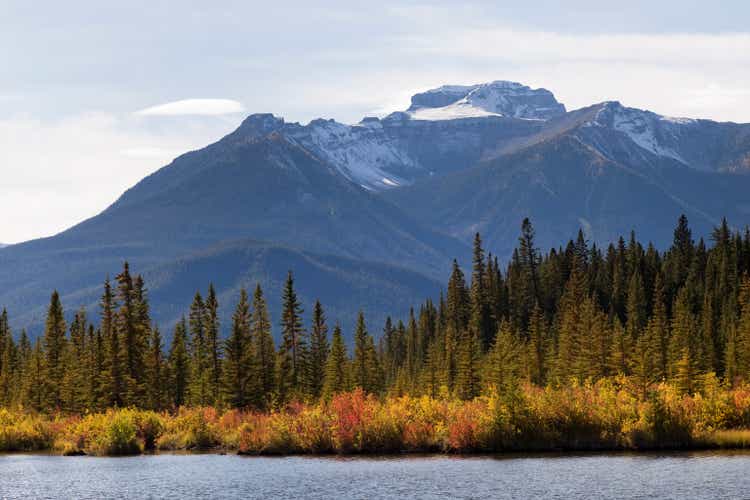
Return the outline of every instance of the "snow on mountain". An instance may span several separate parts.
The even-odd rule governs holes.
[[[384,134],[379,120],[366,120],[358,125],[350,126],[331,120],[315,120],[292,136],[296,141],[334,166],[349,179],[368,189],[379,189],[399,186],[409,182],[388,171],[387,167],[412,168],[418,167],[415,161]]]
[[[412,96],[412,106],[406,111],[415,120],[447,120],[491,116],[499,116],[523,119],[545,120],[565,113],[565,107],[555,99],[553,94],[545,89],[534,89],[516,82],[496,81],[490,83],[467,86],[445,86]]]
[[[640,148],[658,156],[670,158],[689,166],[689,162],[679,152],[680,142],[688,127],[692,126],[698,122],[692,119],[667,117],[648,111],[625,107],[616,101],[604,102],[593,119],[586,125],[608,127],[625,135]]]
[[[465,86],[447,85],[412,96],[411,107],[405,112],[395,112],[383,119],[365,118],[359,124],[349,125],[332,120],[316,119],[305,125],[287,122],[270,114],[251,115],[241,126],[237,133],[252,136],[262,136],[275,132],[283,134],[287,139],[300,146],[335,168],[348,179],[367,189],[376,191],[409,184],[417,177],[432,170],[434,161],[430,160],[428,165],[418,160],[419,154],[425,156],[423,148],[420,154],[407,144],[411,139],[429,134],[430,123],[469,118],[501,117],[515,119],[542,121],[565,112],[564,106],[556,101],[552,93],[544,89],[533,89],[514,82],[496,81],[491,83]],[[448,146],[455,149],[469,146],[479,140],[481,132],[473,130],[468,137],[462,130],[464,126],[457,123],[448,144],[435,144],[429,147],[439,150]],[[512,126],[512,119],[505,126]]]

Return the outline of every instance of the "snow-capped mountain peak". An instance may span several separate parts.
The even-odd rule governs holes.
[[[406,111],[415,120],[443,120],[492,116],[526,119],[545,120],[565,113],[565,106],[558,102],[552,93],[545,89],[534,89],[516,82],[498,80],[488,83],[467,86],[447,85],[412,96],[411,107]]]

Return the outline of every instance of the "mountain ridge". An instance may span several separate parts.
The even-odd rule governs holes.
[[[258,277],[264,264],[278,272],[279,254],[310,269],[326,265],[328,279],[341,283],[341,290],[328,296],[342,318],[353,318],[353,303],[345,295],[359,296],[378,319],[386,309],[402,311],[408,292],[378,299],[352,293],[353,280],[335,280],[333,276],[356,276],[351,263],[361,261],[370,279],[387,289],[400,290],[397,275],[389,266],[409,270],[414,303],[424,298],[425,283],[441,283],[453,258],[469,263],[468,244],[477,230],[483,234],[489,250],[505,259],[515,243],[521,219],[531,217],[536,227],[541,248],[557,246],[582,226],[590,240],[602,244],[636,229],[660,247],[670,243],[659,239],[684,211],[695,223],[696,235],[707,235],[723,216],[740,225],[749,220],[750,125],[668,117],[609,101],[569,111],[547,89],[533,89],[516,82],[496,81],[485,84],[441,87],[414,95],[409,109],[350,125],[320,118],[303,125],[266,113],[249,115],[235,130],[211,145],[182,155],[125,191],[104,211],[55,236],[5,247],[0,254],[0,305],[8,305],[12,317],[22,318],[13,326],[37,328],[51,289],[60,289],[70,312],[90,301],[106,275],[114,276],[125,259],[137,269],[154,273],[179,267],[178,262],[212,262],[216,272],[240,273],[241,252],[216,249],[228,241],[258,242],[275,249],[271,260],[255,259]],[[165,271],[182,285],[158,295],[153,307],[171,311],[208,284]],[[218,293],[232,295],[237,286],[228,284]]]

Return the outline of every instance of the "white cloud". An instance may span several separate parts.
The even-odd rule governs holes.
[[[243,104],[237,101],[228,99],[184,99],[150,107],[136,112],[135,114],[141,116],[182,116],[186,115],[205,116],[215,116],[239,113],[246,111]]]
[[[210,117],[185,118],[171,123],[165,128],[145,127],[141,120],[111,113],[83,113],[54,121],[42,120],[29,116],[17,116],[0,120],[0,173],[3,179],[0,183],[0,242],[12,243],[55,234],[99,212],[115,201],[120,194],[147,175],[168,163],[177,155],[204,146],[229,132],[237,124]]]

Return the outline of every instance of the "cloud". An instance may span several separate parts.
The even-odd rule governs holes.
[[[179,154],[202,147],[232,130],[237,125],[215,117],[186,117],[169,123],[168,127],[154,127],[127,114],[97,112],[76,114],[55,120],[42,119],[28,115],[19,115],[0,120],[0,171],[4,179],[0,183],[0,242],[12,243],[55,234],[98,213],[113,202],[127,189],[147,175],[168,163]]]
[[[135,112],[137,116],[183,116],[187,115],[202,116],[216,116],[246,112],[243,104],[237,101],[228,99],[185,99],[154,106]]]

